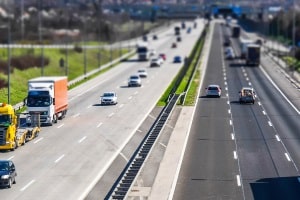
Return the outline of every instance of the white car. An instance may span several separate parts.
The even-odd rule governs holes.
[[[102,96],[101,97],[101,105],[116,105],[117,103],[117,94],[114,92],[104,92]]]
[[[141,85],[141,79],[139,75],[131,75],[128,80],[128,87],[136,86],[140,87]]]
[[[162,64],[163,60],[160,56],[159,58],[155,58],[151,59],[150,63],[150,67],[160,67]]]
[[[234,59],[235,58],[235,54],[233,48],[232,47],[228,47],[227,49],[226,47],[225,54],[225,58],[228,59]]]
[[[213,84],[212,85],[208,85],[208,87],[206,89],[206,96],[209,97],[221,97],[221,87],[219,85]]]
[[[139,69],[137,72],[137,74],[140,76],[138,77],[145,78],[148,76],[146,69]]]

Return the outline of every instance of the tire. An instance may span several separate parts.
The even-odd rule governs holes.
[[[15,184],[16,184],[16,180],[14,176],[14,179],[12,183]]]
[[[7,187],[10,188],[11,188],[12,184],[12,182],[11,178],[9,178]]]
[[[58,121],[57,116],[56,114],[54,115],[53,116],[53,121],[52,119],[53,123],[57,123],[57,119]]]

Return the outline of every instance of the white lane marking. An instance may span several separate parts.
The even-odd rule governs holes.
[[[286,152],[285,155],[288,161],[292,161],[291,160],[289,156]]]
[[[43,141],[43,137],[42,137],[38,139],[33,142],[35,144],[41,141],[42,139]]]
[[[276,134],[275,136],[277,141],[280,142],[280,137]]]
[[[115,113],[110,113],[108,116],[109,118],[113,116],[114,114]]]
[[[19,190],[22,191],[26,190],[29,186],[35,182],[34,178],[33,180],[32,180],[22,188]]]
[[[103,123],[101,121],[97,126],[98,129]]]
[[[11,160],[15,157],[13,156],[12,156],[7,159],[10,160]]]
[[[138,94],[138,91],[136,91],[135,90],[134,95]]]
[[[64,126],[64,124],[62,124],[57,127],[58,128],[60,128]]]
[[[236,161],[237,157],[238,159],[236,151],[233,151],[234,158]]]
[[[228,89],[228,87],[225,87],[226,92]]]
[[[235,134],[232,133],[231,136],[232,140],[236,139],[235,138]]]
[[[266,112],[264,110],[262,111],[263,115],[266,115]]]
[[[230,96],[228,95],[230,94],[226,93],[226,97]]]
[[[224,84],[227,85],[227,81],[225,81]]]
[[[250,78],[246,77],[246,81],[249,81],[249,79]]]
[[[232,120],[231,121],[230,119],[229,124],[232,125]]]
[[[268,122],[269,126],[273,127],[272,126],[272,124],[269,120]]]
[[[228,100],[227,102],[228,106],[230,103]]]
[[[262,71],[271,83],[277,90],[292,107],[298,114],[299,116],[300,114],[300,112],[296,107],[283,93],[279,88],[270,77],[266,72],[264,69],[260,68],[259,67],[260,71],[261,69]]]
[[[121,104],[120,103],[119,108],[122,108],[124,105],[125,104]]]
[[[78,114],[73,115],[73,118],[75,118],[79,116],[80,114],[81,113],[76,113]]]
[[[124,159],[127,163],[128,161],[128,159],[121,151],[120,154]]]
[[[227,78],[225,76],[224,78],[225,82]]]
[[[54,161],[56,162],[54,163],[58,163],[65,155],[64,154],[62,155]]]
[[[247,84],[250,86],[253,84],[250,82]]]
[[[247,73],[244,73],[244,76],[247,77]]]
[[[129,100],[132,99],[132,96],[129,96],[128,98]]]
[[[258,102],[258,105],[261,106],[262,105],[261,102]]]
[[[160,142],[158,143],[165,148],[168,147],[166,145]]]
[[[240,186],[241,186],[241,184],[240,175],[238,175],[236,176],[237,180],[237,185]]]
[[[231,112],[230,108],[228,111],[228,114],[232,113]]]
[[[142,130],[138,129],[137,132],[142,132]]]
[[[92,107],[92,105],[90,105],[87,107],[88,109]]]
[[[80,143],[86,139],[88,137],[86,136],[83,137],[77,142]]]

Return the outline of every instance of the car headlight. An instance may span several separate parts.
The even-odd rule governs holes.
[[[2,174],[1,179],[8,179],[9,177],[9,175],[3,175]]]

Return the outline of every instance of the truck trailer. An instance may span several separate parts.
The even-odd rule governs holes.
[[[26,122],[27,113],[17,114],[16,113],[12,105],[4,103],[0,103],[0,150],[15,150],[15,149],[38,136],[40,129],[40,120],[39,113],[33,113],[30,117],[32,122],[29,127]],[[22,121],[23,118],[23,123]]]
[[[241,52],[240,57],[241,59],[245,59],[246,57],[248,45],[255,44],[255,41],[251,39],[240,38],[240,46]]]
[[[137,45],[136,52],[138,55],[138,60],[141,61],[147,61],[149,59],[150,55],[150,50],[148,46],[148,43],[146,42],[142,42],[138,44]]]
[[[232,37],[235,38],[239,38],[240,37],[240,33],[241,31],[240,26],[236,25],[232,26],[231,30],[232,28]]]
[[[67,113],[68,107],[68,99],[67,94],[68,90],[67,86],[68,82],[66,76],[48,76],[50,77],[44,76],[46,77],[40,77],[28,80],[28,93],[27,97],[25,101],[27,107],[27,111],[30,115],[33,113],[40,113],[40,121],[42,125],[53,125],[53,123],[57,123],[58,119],[63,119]],[[30,117],[27,117],[27,123],[30,124],[31,122]]]
[[[254,44],[249,44],[248,46],[247,44],[247,48],[246,59],[245,57],[246,61],[246,65],[259,66],[260,62],[260,45]]]

